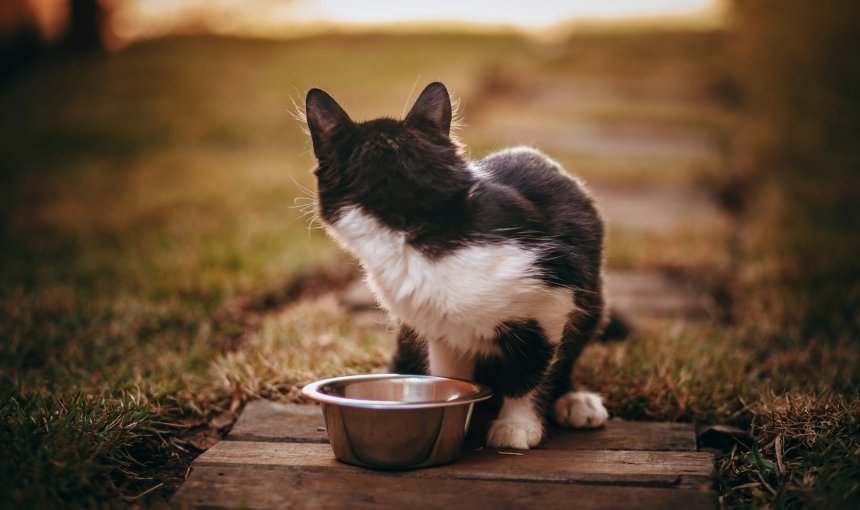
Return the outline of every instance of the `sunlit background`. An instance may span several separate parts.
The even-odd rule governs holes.
[[[486,2],[447,0],[428,2],[404,2],[377,0],[361,2],[360,7],[348,0],[306,0],[288,1],[252,0],[248,2],[233,0],[190,0],[182,2],[131,2],[120,10],[115,27],[119,36],[130,39],[147,36],[160,31],[188,28],[189,21],[215,33],[234,34],[251,34],[277,37],[290,36],[328,28],[354,29],[379,28],[403,30],[408,27],[446,27],[450,30],[452,24],[461,28],[509,28],[536,34],[551,32],[571,23],[602,23],[643,21],[671,23],[713,23],[718,16],[714,0],[616,0],[600,2],[586,1],[559,2],[551,0]],[[177,13],[177,3],[182,5]]]
[[[386,0],[353,1],[347,0],[102,0],[98,5],[111,15],[102,28],[111,44],[122,45],[140,39],[179,33],[208,33],[239,36],[294,37],[330,30],[362,30],[370,28],[401,31],[411,29],[513,30],[540,37],[551,37],[576,26],[640,25],[687,26],[716,26],[723,22],[723,3],[719,0],[618,0],[596,1],[581,0],[562,2],[551,0],[481,2],[475,1],[441,0],[430,2],[406,2]],[[14,18],[17,24],[35,23],[45,38],[55,40],[61,37],[69,18],[69,0],[8,0],[3,4],[6,31]]]

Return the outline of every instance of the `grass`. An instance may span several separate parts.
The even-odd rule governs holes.
[[[357,326],[335,301],[332,296],[320,299],[303,301],[281,313],[265,317],[248,340],[248,347],[237,351],[224,353],[215,358],[212,372],[215,377],[240,389],[243,394],[276,399],[297,399],[300,387],[321,374],[356,374],[386,366],[395,346],[391,335],[382,334],[375,328]]]
[[[682,222],[679,226],[666,230],[651,231],[621,226],[610,227],[606,243],[614,248],[606,254],[606,264],[613,269],[624,270],[640,269],[661,271],[682,276],[693,276],[700,280],[713,276],[726,274],[730,267],[730,254],[725,250],[726,228],[718,224],[710,224],[698,225],[691,222]]]
[[[753,117],[728,111],[723,34],[589,34],[549,47],[510,36],[329,36],[282,42],[192,38],[148,42],[110,56],[51,59],[36,63],[0,88],[0,212],[0,475],[0,498],[24,506],[160,506],[181,482],[191,459],[217,436],[248,398],[295,400],[301,384],[318,377],[382,369],[394,342],[384,329],[354,322],[334,299],[322,293],[288,304],[283,296],[304,275],[354,265],[301,215],[313,185],[308,141],[290,111],[308,86],[326,87],[356,118],[399,113],[412,86],[442,78],[464,102],[467,126],[462,134],[476,156],[506,143],[495,118],[538,111],[556,126],[572,121],[610,128],[645,124],[715,133],[724,149],[736,123]],[[858,352],[855,333],[845,333],[842,311],[806,306],[817,294],[783,288],[785,268],[804,267],[781,242],[804,244],[811,236],[829,241],[842,232],[786,227],[780,178],[764,179],[741,223],[714,230],[690,223],[663,233],[614,228],[606,255],[610,267],[679,272],[732,291],[732,324],[691,324],[656,320],[640,323],[637,336],[624,344],[594,345],[585,352],[580,377],[586,385],[607,395],[612,414],[623,418],[727,423],[750,430],[757,444],[749,452],[738,448],[721,457],[719,489],[726,506],[841,506],[857,500]],[[727,172],[728,155],[720,152],[699,162],[676,158],[634,158],[560,150],[552,155],[599,185],[704,187],[712,190],[748,176]],[[574,85],[594,77],[598,92],[633,76],[643,76],[643,87],[602,103]],[[797,310],[818,309],[814,335],[806,332],[809,319],[789,320]],[[835,265],[816,282],[840,281],[846,266]],[[537,91],[562,94],[548,108]],[[826,292],[838,295],[846,286],[831,283]],[[831,189],[828,183],[790,189]],[[665,90],[685,93],[667,102]]]

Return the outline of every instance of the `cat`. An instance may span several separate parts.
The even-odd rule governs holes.
[[[428,84],[403,120],[384,118],[355,123],[333,98],[319,88],[308,91],[304,112],[318,165],[314,171],[318,187],[317,212],[329,235],[360,260],[371,288],[398,328],[398,346],[392,360],[392,370],[399,373],[425,373],[476,380],[490,385],[501,398],[501,406],[484,439],[489,447],[527,449],[539,445],[545,436],[545,416],[550,415],[561,427],[600,428],[609,418],[600,396],[573,388],[573,366],[587,342],[599,336],[609,320],[605,311],[601,272],[604,228],[598,210],[583,185],[564,171],[561,165],[531,147],[506,149],[475,161],[466,161],[459,143],[451,134],[453,111],[450,95],[442,82]]]

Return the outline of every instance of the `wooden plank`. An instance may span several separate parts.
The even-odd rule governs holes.
[[[694,425],[685,423],[659,422],[640,422],[616,420],[610,420],[605,427],[595,430],[575,430],[563,429],[554,426],[549,429],[549,436],[541,448],[562,450],[579,449],[673,451],[697,451]]]
[[[713,492],[647,487],[629,487],[489,481],[478,483],[470,480],[435,478],[414,478],[405,483],[398,475],[360,471],[333,476],[329,473],[268,470],[250,470],[239,467],[220,467],[198,466],[173,499],[174,506],[194,508],[233,508],[266,509],[273,508],[320,509],[331,508],[378,509],[481,508],[518,509],[574,507],[578,510],[592,510],[633,508],[647,510],[686,508],[715,509],[717,500]]]
[[[355,467],[337,461],[328,445],[308,443],[284,443],[241,441],[222,441],[201,455],[195,462],[195,466],[244,467],[255,470],[265,469],[338,473],[375,473],[379,476],[393,476],[413,478],[448,478],[482,480],[504,480],[563,483],[580,483],[666,487],[697,487],[710,484],[714,468],[714,454],[702,452],[623,451],[617,450],[538,450],[522,451],[515,455],[504,455],[493,449],[467,450],[457,462],[443,466],[414,470],[384,472]]]
[[[580,449],[674,451],[696,451],[694,428],[691,424],[651,422],[634,422],[610,420],[603,429],[584,431],[572,431],[553,427],[541,449],[560,450]],[[297,442],[328,443],[328,438],[324,429],[324,421],[319,407],[315,405],[282,404],[263,400],[258,400],[248,404],[228,437],[229,440],[248,441]]]
[[[328,438],[323,417],[319,405],[311,405],[285,404],[263,400],[259,400],[248,403],[228,436],[228,440],[251,441],[295,442],[328,443]]]

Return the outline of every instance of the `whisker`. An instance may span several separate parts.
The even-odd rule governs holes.
[[[316,193],[312,190],[306,187],[297,181],[293,175],[292,172],[288,172],[288,174],[293,183],[302,191],[306,193],[310,196],[316,196]]]
[[[309,204],[301,204],[290,206],[288,206],[288,208],[293,209],[297,209],[301,211],[307,210],[307,209],[316,207],[316,203],[313,203]]]
[[[417,84],[421,77],[420,73],[416,78],[405,101],[403,109],[401,114],[401,118],[405,117],[407,108],[408,108],[410,100]]]

